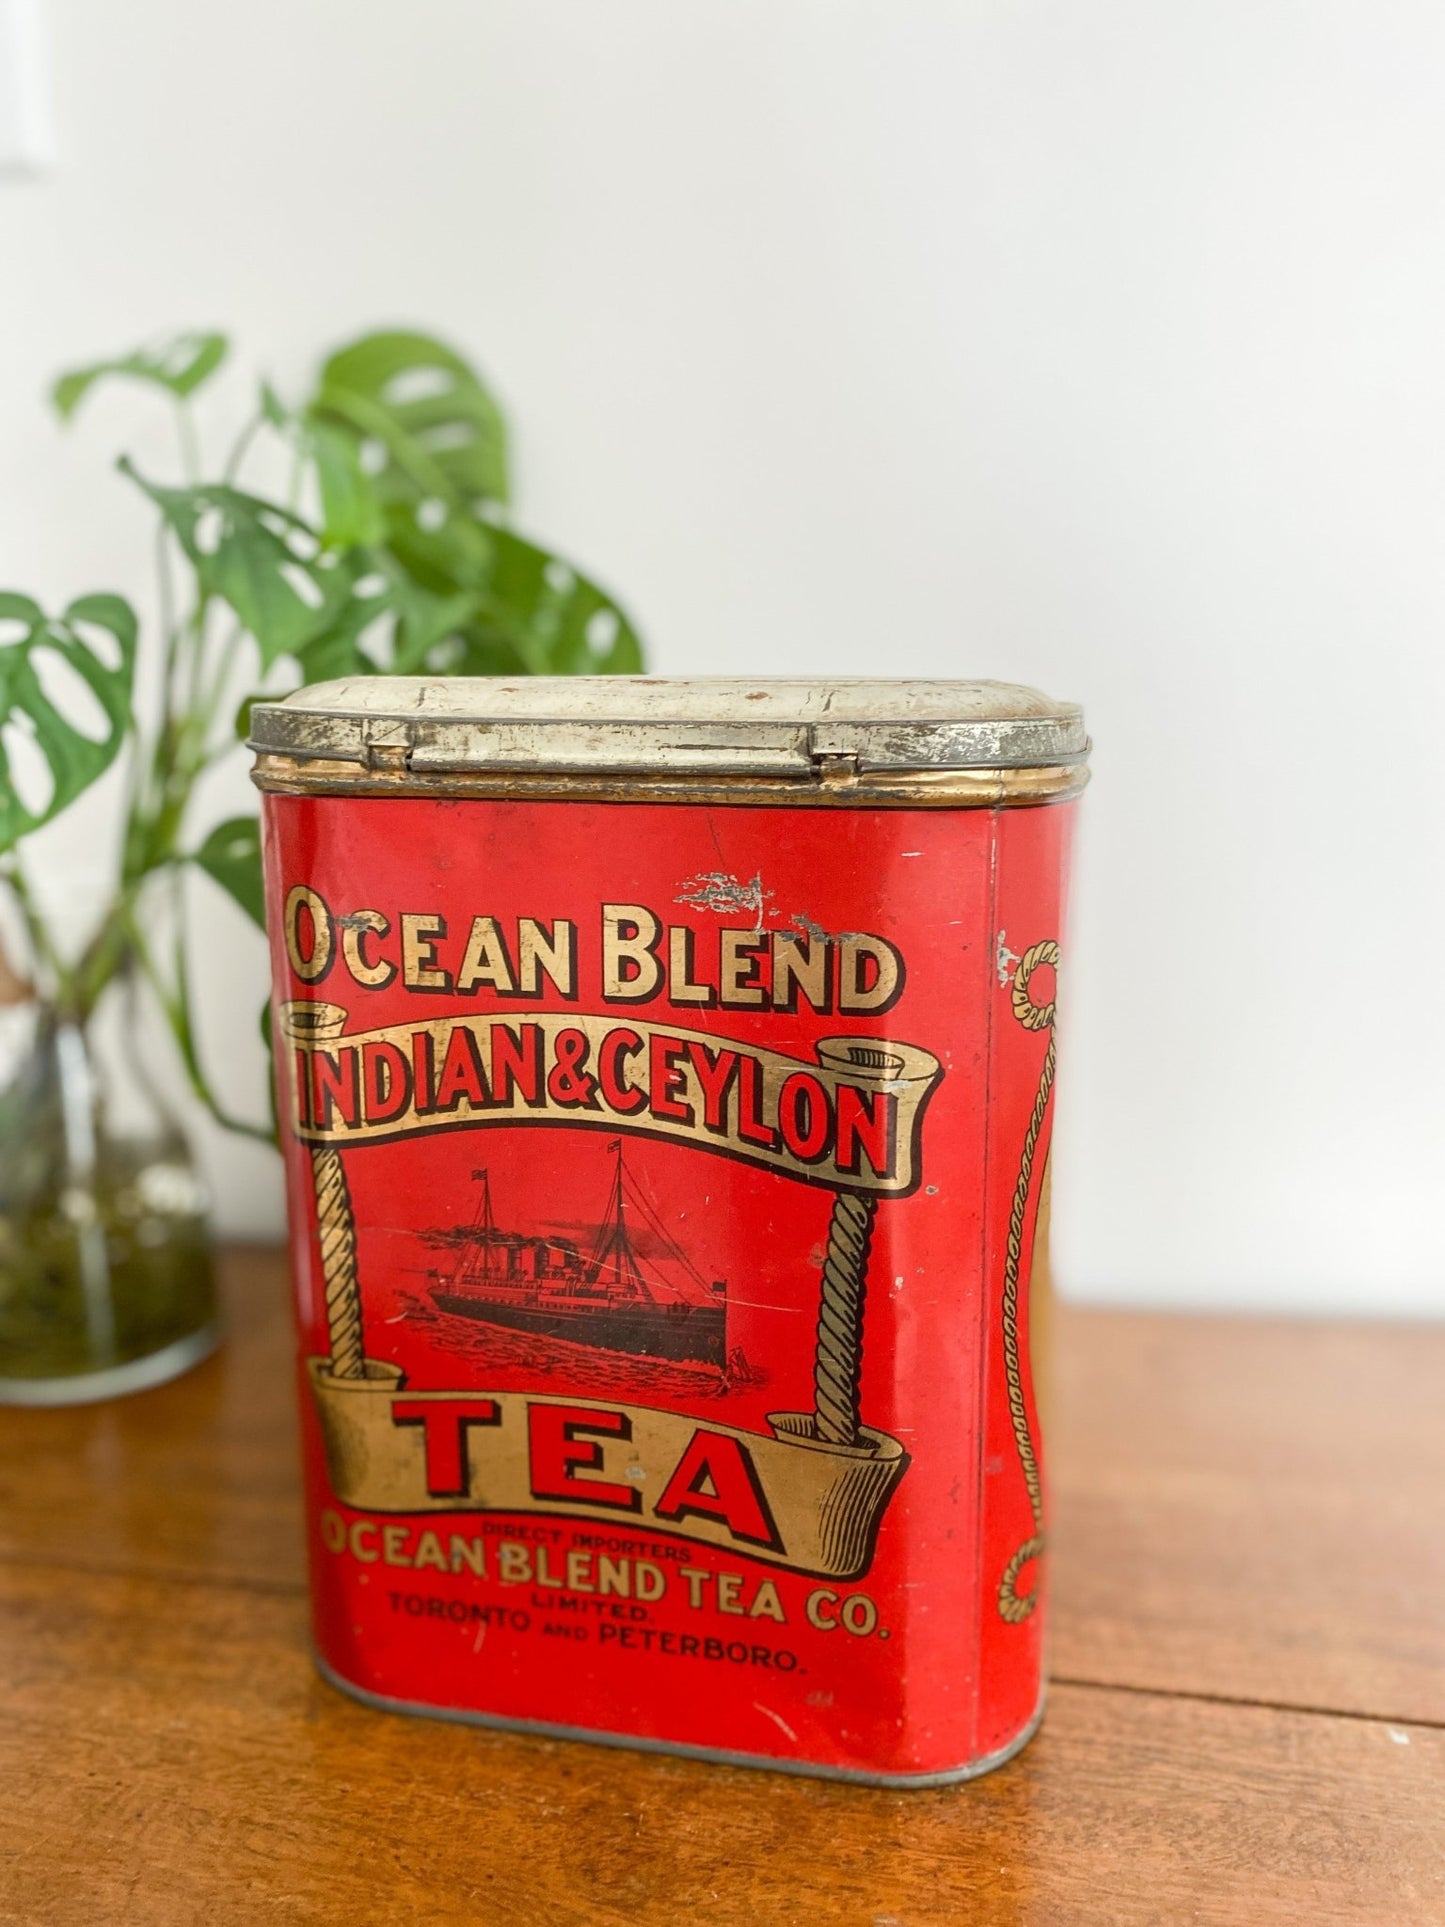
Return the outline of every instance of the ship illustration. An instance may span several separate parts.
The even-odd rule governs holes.
[[[589,1256],[571,1240],[526,1235],[496,1226],[490,1180],[486,1169],[472,1172],[479,1189],[474,1220],[446,1237],[462,1254],[454,1270],[446,1275],[431,1269],[431,1298],[440,1311],[525,1332],[648,1359],[701,1364],[728,1371],[726,1280],[707,1281],[669,1233],[627,1170],[620,1138],[610,1145],[615,1163],[606,1213]],[[671,1285],[639,1258],[629,1225],[629,1210],[634,1212],[667,1262],[687,1280],[687,1291]]]

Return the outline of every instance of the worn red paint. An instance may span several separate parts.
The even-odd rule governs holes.
[[[1057,936],[1072,803],[1010,808],[839,807],[277,794],[265,798],[280,1101],[293,1232],[316,1650],[338,1682],[402,1705],[874,1778],[949,1777],[1007,1753],[1037,1716],[1045,1610],[1028,1606],[1039,1560],[1020,1564],[1005,1618],[1000,1582],[1036,1530],[1019,1440],[1038,1441],[1027,1341],[1027,1277],[1052,1112],[1047,1085],[1026,1186],[1019,1176],[1052,1032],[1017,1019],[1013,961]],[[1011,1410],[1003,1309],[1011,1219],[1017,1219],[1019,1382]],[[862,1351],[825,1362],[819,1310],[828,1294]],[[841,1280],[866,1240],[861,1309]],[[1035,958],[1031,1001],[1051,996],[1052,966]]]

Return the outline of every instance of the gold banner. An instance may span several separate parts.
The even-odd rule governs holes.
[[[336,1146],[386,1141],[407,1135],[497,1123],[563,1123],[668,1139],[730,1155],[832,1188],[898,1196],[918,1182],[918,1142],[924,1106],[943,1072],[935,1055],[915,1045],[853,1037],[822,1039],[810,1061],[757,1045],[636,1018],[574,1012],[452,1017],[349,1033],[345,1008],[323,1003],[288,1003],[281,1008],[292,1129],[304,1142]]]
[[[346,1506],[372,1513],[500,1512],[560,1514],[618,1528],[659,1530],[811,1575],[848,1580],[867,1570],[881,1517],[907,1463],[900,1442],[864,1426],[851,1447],[819,1441],[812,1414],[770,1414],[771,1437],[652,1408],[506,1392],[407,1392],[399,1368],[368,1359],[357,1377],[336,1376],[329,1359],[311,1358],[308,1365],[333,1494]]]

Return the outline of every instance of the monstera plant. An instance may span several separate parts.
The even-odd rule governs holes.
[[[262,921],[259,837],[253,814],[209,825],[197,821],[197,785],[239,746],[253,698],[319,679],[366,674],[627,673],[643,666],[636,630],[606,590],[512,526],[506,424],[494,397],[464,356],[425,334],[390,331],[364,336],[328,356],[310,395],[291,403],[263,382],[245,426],[220,461],[206,462],[195,400],[229,359],[224,336],[200,332],[63,375],[52,397],[67,422],[103,383],[144,383],[176,417],[179,473],[163,477],[122,458],[119,471],[156,511],[156,622],[148,641],[133,607],[117,594],[85,594],[55,613],[23,593],[0,593],[0,879],[12,897],[28,957],[0,955],[0,1003],[24,1014],[26,1043],[0,1064],[0,1396],[37,1397],[75,1373],[109,1386],[160,1354],[177,1324],[196,1327],[196,1306],[164,1312],[163,1256],[204,1248],[203,1204],[174,1121],[122,1142],[90,1048],[93,1019],[118,986],[149,986],[170,1030],[194,1095],[226,1126],[265,1139],[270,1126],[234,1116],[205,1072],[194,1025],[183,880],[198,871]],[[25,841],[80,800],[117,761],[124,765],[119,829],[97,808],[95,834],[113,849],[113,889],[79,941],[67,944],[30,872]],[[138,663],[149,646],[158,696],[136,701]],[[156,1087],[147,1062],[136,1062],[127,1095]],[[120,1028],[140,1056],[144,1024],[131,1017]],[[264,493],[247,479],[262,468],[285,485]]]

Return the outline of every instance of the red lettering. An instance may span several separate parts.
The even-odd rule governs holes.
[[[715,1132],[724,1132],[727,1126],[727,1099],[737,1071],[738,1053],[721,1046],[714,1053],[704,1044],[693,1042],[688,1045],[688,1056],[703,1097],[705,1128]]]
[[[528,1409],[531,1490],[534,1498],[587,1503],[633,1512],[641,1509],[641,1492],[634,1486],[578,1476],[579,1469],[602,1465],[604,1440],[611,1438],[631,1439],[631,1421],[625,1412],[601,1411],[585,1407],[533,1404]]]
[[[695,1432],[656,1506],[656,1517],[674,1522],[693,1515],[721,1523],[735,1539],[779,1551],[783,1547],[749,1452],[731,1435],[699,1429]]]
[[[864,1093],[854,1086],[843,1084],[837,1087],[837,1162],[841,1170],[851,1173],[861,1171],[861,1161],[865,1156],[875,1175],[892,1177],[896,1135],[896,1096],[891,1092]]]
[[[591,1051],[587,1033],[580,1028],[568,1026],[556,1033],[553,1048],[555,1061],[548,1074],[546,1086],[548,1097],[559,1106],[595,1108],[596,1078],[585,1068]]]
[[[685,1088],[685,1075],[680,1062],[686,1048],[680,1040],[655,1033],[650,1041],[649,1090],[652,1115],[667,1120],[687,1124],[694,1122],[691,1107],[674,1099],[672,1093]]]
[[[808,1072],[795,1072],[787,1078],[779,1092],[779,1124],[786,1148],[801,1161],[814,1162],[822,1156],[828,1140],[830,1129],[830,1116],[826,1092],[820,1081]]]
[[[641,1037],[634,1031],[624,1026],[607,1032],[599,1048],[597,1060],[598,1079],[604,1099],[609,1108],[621,1115],[634,1114],[647,1104],[647,1092],[625,1083],[621,1059],[641,1051]]]
[[[339,1114],[345,1125],[355,1129],[360,1123],[357,1075],[357,1053],[354,1047],[341,1047],[336,1054],[315,1048],[311,1053],[312,1099],[309,1109],[314,1127],[324,1130],[331,1126],[334,1113]]]
[[[738,1065],[738,1084],[739,1088],[737,1129],[739,1137],[751,1143],[771,1149],[777,1149],[777,1133],[763,1121],[760,1114],[762,1086],[762,1071],[759,1062],[752,1056],[745,1054],[740,1057]]]
[[[385,1040],[375,1040],[364,1045],[362,1051],[362,1077],[366,1119],[369,1124],[387,1123],[402,1115],[408,1107],[411,1093],[410,1067],[407,1057],[397,1045]]]
[[[473,1425],[500,1425],[500,1410],[495,1400],[487,1398],[431,1397],[393,1400],[391,1414],[393,1425],[418,1425],[423,1426],[427,1492],[434,1498],[468,1496],[470,1489],[470,1471],[467,1433]]]
[[[518,1095],[530,1107],[545,1101],[542,1092],[542,1032],[536,1024],[521,1024],[515,1032],[508,1026],[497,1024],[491,1029],[491,1064],[494,1101],[499,1105],[510,1105]]]
[[[464,1025],[459,1025],[451,1031],[436,1088],[435,1108],[440,1111],[455,1110],[464,1098],[471,1108],[479,1108],[487,1103],[487,1093],[478,1045],[472,1031]]]
[[[435,1075],[433,1038],[430,1031],[413,1032],[411,1041],[415,1102],[418,1112],[428,1112],[435,1106]]]

